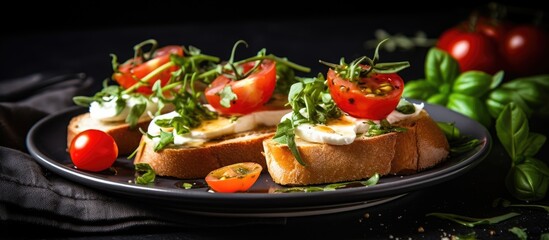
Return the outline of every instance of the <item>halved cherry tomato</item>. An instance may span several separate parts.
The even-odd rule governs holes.
[[[246,78],[239,80],[233,80],[224,75],[218,76],[205,90],[205,96],[209,104],[222,114],[228,115],[235,114],[246,114],[254,111],[262,107],[271,97],[274,91],[276,84],[276,62],[268,60],[263,60],[258,69]],[[226,86],[230,86],[232,92],[236,95],[236,99],[231,101],[230,106],[228,108],[221,105],[220,93]],[[246,72],[253,68],[255,64],[254,62],[249,62],[239,66],[243,68],[243,72]]]
[[[262,171],[262,167],[260,164],[253,162],[245,162],[241,163],[238,163],[226,166],[212,171],[207,175],[205,179],[210,188],[215,191],[224,193],[243,192],[247,191],[258,179]]]
[[[404,81],[398,74],[394,73],[385,74],[379,73],[370,73],[368,76],[360,78],[355,82],[344,79],[330,68],[327,75],[327,82],[332,98],[338,107],[343,111],[354,117],[375,120],[381,120],[391,113],[397,106],[403,92],[404,86]],[[362,66],[364,70],[368,66]]]
[[[124,88],[126,89],[132,86],[144,77],[159,67],[170,61],[170,55],[173,54],[183,56],[183,49],[181,46],[169,45],[164,47],[157,49],[150,60],[143,62],[143,58],[130,59],[120,65],[117,72],[113,74],[113,78]],[[149,86],[145,86],[139,87],[137,91],[141,93],[148,94],[152,93],[152,86],[157,80],[161,80],[161,85],[164,86],[169,81],[172,72],[177,70],[178,66],[173,66],[161,72],[155,77],[149,80]]]
[[[106,170],[116,161],[118,154],[118,148],[114,139],[108,134],[100,130],[90,129],[81,132],[75,136],[71,142],[69,149],[70,156],[73,163],[78,169],[95,172]]]

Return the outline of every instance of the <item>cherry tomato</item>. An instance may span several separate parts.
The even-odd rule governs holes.
[[[486,36],[490,37],[498,45],[503,39],[506,33],[511,27],[512,24],[506,21],[488,18],[486,17],[480,17],[474,26],[476,28],[472,31],[476,32],[481,33]]]
[[[399,102],[404,88],[404,81],[398,74],[394,73],[385,74],[379,73],[370,73],[368,76],[361,78],[356,82],[352,82],[346,79],[341,78],[334,70],[330,68],[327,75],[327,81],[330,93],[337,106],[343,111],[354,117],[375,120],[379,120],[383,119],[395,109]]]
[[[246,114],[259,109],[267,102],[273,94],[276,84],[276,62],[268,60],[263,60],[258,69],[246,78],[239,80],[233,80],[224,75],[221,75],[214,80],[205,90],[205,96],[209,104],[219,112],[226,115],[235,114]],[[231,101],[230,106],[228,108],[221,105],[221,99],[220,94],[226,86],[230,86],[232,92],[236,95],[236,99]],[[255,62],[248,62],[241,66],[246,73],[248,71],[254,66]]]
[[[495,43],[488,37],[479,33],[463,33],[449,42],[447,48],[442,50],[446,51],[457,60],[460,66],[460,70],[463,72],[471,70],[479,70],[491,74],[493,74],[502,69],[500,62],[499,52]]]
[[[539,28],[533,25],[521,25],[510,29],[505,36],[501,45],[502,54],[505,61],[505,67],[512,75],[523,76],[532,75],[546,72],[549,67],[549,62],[546,57],[549,53],[547,45],[549,39],[546,32]]]
[[[153,53],[153,58],[145,62],[144,63],[142,58],[130,59],[120,65],[117,72],[113,74],[113,78],[124,88],[128,88],[132,86],[141,79],[146,76],[154,70],[159,67],[170,61],[170,56],[172,53],[183,57],[183,50],[182,46],[170,45],[158,49]],[[169,81],[172,72],[177,70],[178,66],[173,66],[161,72],[155,77],[149,80],[149,85],[139,87],[137,91],[141,93],[148,94],[152,93],[152,85],[158,80],[160,80],[163,86]]]
[[[118,154],[118,148],[114,139],[108,134],[100,130],[90,129],[81,132],[75,136],[71,142],[69,149],[70,156],[73,163],[78,169],[95,172],[106,170],[116,161]]]
[[[224,193],[243,192],[247,191],[258,179],[262,171],[262,167],[260,164],[253,162],[245,162],[243,163],[238,163],[222,167],[218,169],[212,171],[207,175],[205,179],[210,188],[215,191]]]

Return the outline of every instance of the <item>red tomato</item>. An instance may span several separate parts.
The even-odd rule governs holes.
[[[226,166],[212,171],[207,175],[205,179],[210,188],[215,191],[224,193],[243,192],[247,191],[258,179],[262,171],[262,167],[260,164],[253,162],[246,162],[242,163],[238,163]]]
[[[451,41],[449,41],[446,49],[443,49],[451,55],[458,61],[461,71],[478,70],[491,74],[493,74],[502,69],[500,62],[499,52],[496,44],[488,37],[479,33],[463,33],[456,37]]]
[[[399,102],[404,88],[404,81],[398,74],[394,73],[387,74],[375,73],[371,73],[366,77],[361,78],[356,82],[352,82],[346,79],[341,78],[333,69],[329,69],[327,76],[327,81],[330,93],[334,101],[340,109],[352,116],[359,118],[364,118],[374,120],[379,120],[383,119],[395,109]]]
[[[233,80],[223,75],[221,75],[214,80],[205,90],[205,95],[209,104],[219,112],[226,115],[235,114],[246,114],[254,111],[260,108],[269,100],[273,93],[276,85],[276,62],[268,60],[263,60],[259,68],[253,73],[244,79],[238,80]],[[222,106],[221,103],[220,93],[226,86],[230,86],[237,99],[232,101],[229,108]],[[254,66],[255,62],[248,62],[242,66],[245,72],[249,70]]]
[[[79,133],[75,136],[71,142],[69,149],[70,156],[73,163],[78,169],[95,172],[106,170],[116,161],[118,154],[118,148],[116,143],[110,135],[102,131],[94,129],[90,129]]]
[[[476,23],[474,27],[475,27],[474,32],[482,33],[484,35],[490,37],[498,45],[503,39],[507,31],[511,28],[511,23],[500,20],[492,19],[484,17],[480,17]]]
[[[546,57],[549,53],[547,45],[549,39],[546,32],[539,28],[532,25],[521,25],[511,29],[505,36],[501,45],[501,49],[505,64],[506,69],[512,74],[519,76],[524,76],[537,74],[546,72],[549,67],[549,62]]]
[[[142,78],[146,76],[154,70],[159,67],[170,61],[170,56],[172,53],[183,57],[183,48],[180,46],[170,45],[156,50],[153,55],[153,58],[145,62],[143,62],[142,58],[130,59],[120,65],[117,72],[113,74],[113,78],[124,88],[128,88],[132,86]],[[148,94],[152,93],[152,85],[158,80],[160,80],[163,86],[169,81],[172,72],[177,70],[178,66],[173,66],[161,72],[155,77],[149,80],[149,86],[141,86],[137,91],[141,93]]]
[[[463,26],[459,25],[459,26],[451,28],[448,29],[443,32],[438,39],[436,46],[440,49],[445,50],[449,48],[451,42],[464,32],[464,30]]]

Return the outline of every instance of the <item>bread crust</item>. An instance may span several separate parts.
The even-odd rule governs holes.
[[[349,145],[341,145],[337,146],[326,144],[307,142],[297,138],[296,143],[306,166],[300,165],[290,151],[287,145],[278,143],[271,139],[267,139],[263,143],[267,164],[268,171],[274,181],[279,184],[293,186],[340,182],[365,179],[376,173],[381,175],[394,174],[411,174],[432,167],[447,158],[449,151],[449,145],[445,136],[436,123],[424,109],[418,115],[392,125],[408,128],[406,132],[394,132],[373,137],[360,137]]]
[[[396,123],[393,125],[404,127],[409,129],[405,132],[398,134],[396,149],[397,153],[392,163],[391,174],[412,174],[434,166],[448,157],[449,153],[449,144],[444,134],[440,129],[437,124],[430,116],[427,111],[423,110],[415,117],[411,118]]]
[[[263,143],[267,164],[268,171],[275,182],[282,185],[306,185],[358,180],[366,178],[378,173],[382,175],[388,174],[391,168],[391,161],[394,157],[395,151],[395,146],[397,137],[396,133],[391,133],[373,137],[362,137],[347,145],[334,145],[306,142],[298,138],[296,142],[305,166],[301,165],[293,156],[286,144],[281,144],[271,139],[265,140]]]
[[[130,128],[130,125],[124,122],[104,122],[97,120],[91,118],[89,112],[75,116],[71,120],[67,128],[67,149],[68,149],[73,138],[79,133],[88,129],[96,129],[101,130],[111,135],[114,139],[118,147],[119,155],[128,155],[134,152],[139,145],[142,135],[138,128],[146,130],[152,119],[141,119],[134,128]]]
[[[262,154],[262,144],[263,140],[270,138],[274,135],[275,128],[265,128],[256,130],[227,136],[221,139],[209,141],[200,146],[196,147],[180,146],[181,147],[171,146],[157,152],[154,151],[154,142],[146,136],[142,137],[140,146],[134,160],[134,164],[141,163],[148,163],[155,171],[157,175],[173,177],[183,179],[204,178],[211,171],[226,165],[242,162],[255,162],[260,164],[265,171],[266,167],[265,157]]]

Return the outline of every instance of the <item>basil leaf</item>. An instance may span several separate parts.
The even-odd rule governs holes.
[[[498,87],[500,85],[504,78],[504,71],[499,71],[493,75],[492,80],[492,84],[490,85],[490,89],[494,89]]]
[[[460,73],[459,64],[452,56],[445,52],[432,46],[428,52],[426,57],[425,68],[425,72],[426,80],[430,82],[435,86],[439,86],[444,83],[452,84],[459,74]]]
[[[526,144],[527,146],[522,155],[526,157],[534,157],[545,143],[546,141],[546,136],[538,133],[530,132],[528,136],[527,142]]]
[[[450,109],[460,113],[469,117],[477,121],[483,125],[488,128],[492,125],[492,119],[485,106],[479,98],[474,97],[457,93],[454,93],[449,96],[448,102],[446,106]]]
[[[525,233],[525,229],[520,228],[516,227],[514,227],[508,230],[514,234],[519,238],[517,239],[523,240],[527,240],[528,237],[526,231]]]
[[[448,94],[440,93],[438,93],[433,95],[426,100],[428,103],[440,105],[444,106],[447,105],[448,101]]]
[[[506,177],[506,186],[509,192],[517,199],[525,201],[536,201],[545,198],[549,185],[549,169],[545,163],[533,158],[527,158],[524,162],[512,167]]]
[[[437,93],[438,91],[437,87],[430,82],[426,80],[412,80],[414,81],[410,81],[406,82],[402,96],[406,98],[416,99],[421,100],[426,100],[430,97]]]
[[[519,156],[524,153],[527,147],[527,141],[529,134],[529,125],[525,114],[513,101],[505,107],[496,120],[496,132],[500,141],[513,161],[516,162],[519,160]]]
[[[497,118],[502,111],[505,106],[510,102],[513,101],[513,91],[508,89],[499,88],[491,92],[486,100],[486,105],[490,114],[493,118]]]
[[[458,76],[453,85],[453,92],[467,95],[475,97],[480,97],[489,91],[493,80],[492,76],[484,72],[480,71],[468,71],[464,72]]]

